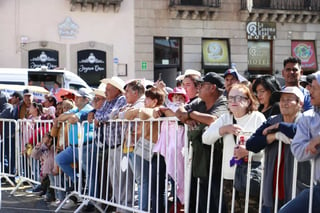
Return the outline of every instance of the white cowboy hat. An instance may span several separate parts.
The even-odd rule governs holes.
[[[125,93],[124,89],[125,83],[123,80],[116,76],[111,77],[113,78],[106,78],[101,80],[100,82],[107,84],[105,85],[110,84],[118,89],[123,93]]]
[[[183,80],[185,76],[190,75],[195,75],[201,77],[201,73],[199,71],[192,69],[186,69],[184,74],[180,75],[175,79],[178,80]]]
[[[98,95],[103,97],[107,97],[105,96],[105,92],[106,84],[104,83],[100,83],[99,87],[95,89],[93,89],[93,93],[94,95]]]

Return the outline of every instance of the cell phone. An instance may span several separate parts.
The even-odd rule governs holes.
[[[158,80],[159,81],[163,80],[162,79],[162,73],[159,73]]]

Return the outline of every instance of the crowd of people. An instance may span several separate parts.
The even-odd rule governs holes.
[[[259,212],[259,199],[263,199],[261,212],[268,213],[278,209],[280,212],[307,211],[308,207],[310,180],[310,159],[315,159],[315,180],[317,184],[314,188],[312,209],[317,209],[320,202],[320,192],[318,184],[320,180],[319,164],[320,152],[319,144],[320,70],[301,81],[302,71],[300,58],[289,57],[284,60],[282,73],[285,83],[282,87],[273,75],[261,75],[250,82],[237,71],[235,67],[228,69],[222,75],[212,72],[207,73],[203,76],[197,70],[186,70],[184,74],[177,77],[177,86],[171,90],[160,80],[151,85],[145,85],[143,80],[131,80],[126,83],[118,77],[102,79],[99,87],[92,92],[82,88],[71,96],[62,97],[59,103],[54,95],[48,95],[43,103],[37,103],[32,100],[32,95],[26,88],[22,95],[17,92],[13,93],[9,99],[0,93],[0,118],[21,120],[29,122],[21,133],[25,141],[25,155],[41,161],[41,185],[34,188],[33,192],[47,193],[46,201],[59,205],[66,196],[65,192],[50,189],[50,184],[54,186],[56,176],[62,184],[65,176],[70,178],[71,184],[66,192],[76,190],[87,184],[90,196],[113,201],[119,205],[131,208],[136,198],[140,210],[161,213],[167,209],[168,196],[166,192],[166,180],[171,181],[171,193],[175,198],[177,206],[171,207],[171,211],[183,209],[187,197],[189,212],[229,212],[233,206],[235,212],[244,212],[245,191],[235,185],[236,179],[240,177],[242,171],[247,171],[249,160],[253,169],[264,167],[262,193],[254,193],[255,188],[251,185],[249,207],[249,212]],[[11,142],[10,149],[6,147],[3,158],[12,163],[5,168],[6,173],[14,174],[15,144]],[[185,184],[187,176],[184,159],[192,155],[190,193],[186,194]],[[294,159],[301,161],[298,165],[297,186],[293,187],[293,171]],[[77,205],[77,198],[71,197],[62,208],[70,208]],[[76,174],[80,169],[84,174],[85,183],[80,183]],[[2,133],[6,142],[13,141],[14,134]],[[36,127],[35,121],[53,121]],[[87,210],[94,210],[93,201],[88,203]],[[293,188],[297,188],[297,197],[292,200]],[[131,212],[118,206],[116,212]],[[135,187],[133,183],[137,184],[138,198],[134,196]],[[125,123],[111,122],[125,118]],[[252,158],[248,160],[249,151],[253,151]],[[232,202],[234,187],[236,199]],[[186,136],[192,144],[185,143]],[[81,168],[75,164],[81,160]],[[79,128],[79,124],[83,124],[83,131]]]

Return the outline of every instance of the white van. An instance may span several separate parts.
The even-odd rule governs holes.
[[[49,70],[45,66],[38,69],[14,68],[0,68],[0,84],[26,85],[28,85],[31,81],[33,86],[40,86],[40,82],[44,82],[48,90],[52,89],[55,81],[61,84],[61,88],[64,88],[77,90],[83,87],[91,90],[87,83],[77,75],[69,71],[65,70]]]

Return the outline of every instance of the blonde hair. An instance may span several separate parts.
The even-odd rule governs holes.
[[[62,105],[63,108],[67,108],[68,110],[66,111],[70,110],[75,107],[74,102],[71,100],[63,100]]]

